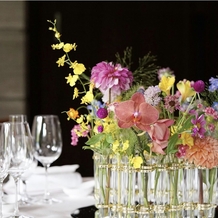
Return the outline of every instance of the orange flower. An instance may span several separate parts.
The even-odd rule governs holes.
[[[69,111],[67,111],[68,119],[68,120],[71,119],[75,120],[75,119],[79,117],[79,115],[78,111],[72,108],[71,107]]]
[[[195,138],[194,140],[194,144],[193,146],[188,148],[186,152],[185,159],[192,163],[193,163],[197,166],[205,167],[208,168],[212,168],[218,165],[218,140],[215,139],[209,136],[201,139],[199,138]]]

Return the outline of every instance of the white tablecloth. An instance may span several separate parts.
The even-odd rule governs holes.
[[[48,177],[49,183],[48,188],[50,192],[51,196],[62,201],[61,203],[57,203],[49,205],[44,205],[36,203],[31,205],[23,206],[19,206],[20,214],[32,216],[35,218],[71,218],[71,213],[78,208],[93,205],[94,201],[93,192],[90,192],[87,188],[93,188],[94,181],[93,178],[80,178],[79,174],[75,172],[65,172],[61,172],[50,169],[50,173]],[[35,174],[29,179],[28,190],[29,195],[38,199],[43,197],[44,189],[44,175],[40,168],[39,171]],[[5,200],[3,204],[3,215],[9,215],[13,214],[14,208],[14,186],[15,188],[14,182],[12,178],[10,178],[9,182],[4,185],[4,190],[7,194],[5,196]],[[65,169],[68,167],[70,166],[66,166]]]

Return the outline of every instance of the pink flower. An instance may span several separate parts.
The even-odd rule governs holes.
[[[133,126],[135,126],[140,129],[145,131],[149,129],[151,124],[155,123],[158,119],[159,117],[159,113],[157,109],[149,104],[145,102],[145,99],[142,93],[138,92],[131,97],[131,99],[123,102],[121,102],[115,105],[115,113],[116,117],[118,120],[118,124],[120,128],[129,128]]]
[[[149,127],[151,128],[147,130],[147,131],[153,142],[153,145],[151,150],[154,152],[162,154],[164,154],[166,153],[162,150],[167,147],[168,143],[168,140],[170,135],[170,131],[168,127],[172,125],[174,122],[174,120],[168,119],[167,119],[158,120],[158,121]]]
[[[182,158],[186,155],[186,150],[188,149],[188,145],[185,145],[181,144],[178,146],[178,150],[175,155],[177,156],[175,157]]]
[[[112,102],[116,97],[116,96],[120,95],[122,91],[125,91],[129,89],[132,84],[133,78],[132,72],[130,71],[126,68],[124,68],[119,64],[114,65],[112,62],[105,62],[103,61],[94,66],[91,71],[91,80],[95,85],[96,88],[99,88],[103,95],[103,100],[104,102],[108,102],[110,97]],[[109,90],[112,90],[111,91],[110,96],[109,95]]]
[[[76,126],[75,124],[71,131],[71,145],[75,146],[79,143],[78,142],[79,137],[87,137],[91,127],[90,126],[90,125],[87,126],[87,130],[85,130],[82,128],[81,128],[80,124],[77,124]]]

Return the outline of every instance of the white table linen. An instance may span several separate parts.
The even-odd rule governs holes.
[[[62,201],[61,203],[57,203],[49,205],[45,205],[39,204],[37,202],[31,205],[19,206],[20,212],[24,215],[30,215],[36,218],[71,218],[71,213],[78,208],[93,205],[94,203],[93,191],[94,185],[94,178],[82,178],[80,174],[74,171],[80,166],[76,165],[65,165],[67,166],[56,167],[52,167],[49,169],[48,182],[48,189],[52,197],[56,198]],[[43,197],[45,184],[45,180],[44,169],[38,166],[35,172],[29,179],[28,185],[27,187],[29,195],[38,199]],[[14,182],[12,178],[10,178],[9,182],[4,185],[4,190],[7,194],[3,205],[3,214],[8,215],[13,214],[15,197],[14,196],[15,186]]]

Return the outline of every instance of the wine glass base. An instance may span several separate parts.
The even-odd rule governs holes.
[[[46,205],[51,204],[63,203],[62,202],[62,200],[54,198],[50,198],[46,199],[42,199],[37,201],[36,204]]]
[[[38,199],[30,197],[22,197],[18,202],[19,206],[26,206],[35,204],[38,200]]]
[[[35,218],[33,216],[21,215],[12,215],[5,217],[5,216],[2,218]]]

